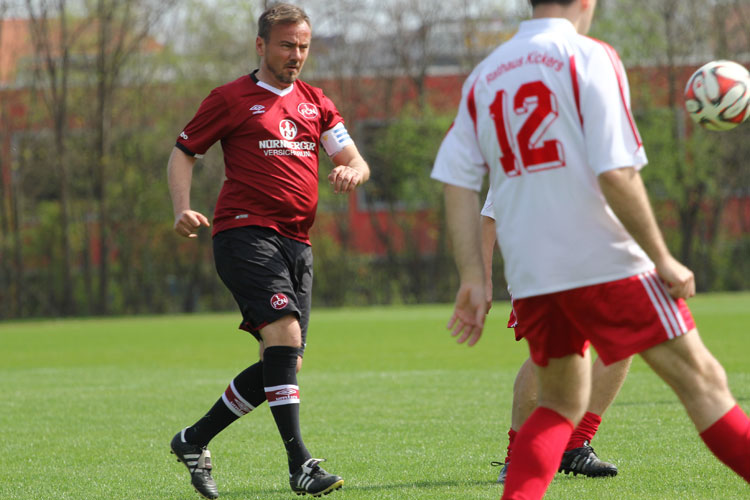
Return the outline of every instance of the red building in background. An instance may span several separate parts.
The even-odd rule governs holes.
[[[324,89],[340,107],[348,122],[356,124],[379,122],[386,126],[405,106],[421,101],[436,113],[450,115],[454,114],[460,98],[462,84],[474,63],[485,53],[513,33],[496,22],[488,22],[476,34],[471,43],[464,41],[464,46],[473,44],[473,60],[467,60],[465,52],[436,56],[436,63],[412,72],[409,68],[385,70],[392,61],[384,59],[368,74],[335,77],[314,69],[326,66],[326,43],[315,56],[318,60],[304,76],[306,80]],[[15,134],[42,129],[49,125],[42,123],[32,123],[28,114],[29,82],[25,80],[35,59],[28,19],[8,19],[0,24],[0,166],[0,178],[2,182],[5,220],[0,220],[5,225],[16,223],[6,215],[13,214],[12,174],[14,161],[12,140]],[[348,237],[351,248],[363,254],[382,255],[387,251],[381,234],[388,233],[390,250],[398,250],[408,243],[415,245],[421,253],[429,254],[435,252],[437,235],[433,209],[394,212],[363,201],[364,192],[358,191],[349,198],[346,226],[352,229]],[[645,101],[638,91],[648,82],[650,104],[668,105],[668,73],[655,66],[629,68],[634,109]],[[722,224],[734,237],[750,233],[750,199],[745,195],[729,201]],[[321,209],[314,231],[340,236],[333,215]],[[686,81],[697,65],[678,68],[675,78],[679,81]],[[449,28],[444,29],[445,36],[461,40],[460,33],[451,32]],[[144,50],[160,50],[159,45],[151,39]],[[378,175],[378,165],[373,165],[373,176]],[[409,219],[412,223],[401,225],[399,220]],[[663,94],[653,92],[653,88],[665,90]],[[408,235],[403,232],[403,226],[411,228]],[[429,165],[425,165],[424,175],[429,175]],[[92,254],[98,257],[98,249],[92,249]],[[419,54],[414,54],[414,60],[419,61]]]

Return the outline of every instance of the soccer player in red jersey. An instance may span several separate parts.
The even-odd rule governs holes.
[[[179,136],[168,163],[168,180],[175,218],[174,230],[183,237],[194,238],[201,226],[210,226],[207,217],[190,207],[190,193],[193,164],[213,144],[220,140],[224,157],[226,178],[216,204],[212,229],[214,256],[218,274],[233,295],[243,316],[240,327],[256,337],[260,345],[260,359],[236,376],[210,410],[201,419],[176,434],[171,443],[172,452],[187,466],[193,486],[203,497],[218,498],[207,444],[212,438],[237,419],[267,400],[287,453],[291,489],[298,494],[323,495],[341,487],[343,479],[320,468],[321,459],[312,458],[303,441],[299,421],[300,394],[296,375],[302,364],[311,304],[312,256],[308,232],[314,221],[318,198],[318,150],[321,145],[336,165],[327,177],[335,193],[349,193],[369,179],[369,167],[358,152],[335,105],[322,91],[297,79],[307,57],[311,39],[311,22],[300,7],[281,3],[268,8],[259,18],[256,49],[260,59],[259,69],[211,91]]]
[[[538,406],[518,431],[502,499],[541,499],[557,469],[574,428],[586,411],[591,389],[590,343],[607,366],[638,353],[676,393],[709,450],[744,479],[750,482],[750,420],[730,393],[724,369],[703,344],[684,299],[695,295],[694,274],[671,255],[656,222],[639,171],[648,161],[631,112],[627,75],[615,49],[587,36],[597,0],[531,0],[533,19],[522,22],[517,33],[478,65],[466,81],[455,122],[441,144],[431,176],[445,184],[446,217],[460,277],[454,312],[448,326],[459,341],[474,345],[481,337],[487,305],[482,258],[478,193],[489,170],[497,235],[518,323],[515,334],[527,340],[539,387]]]

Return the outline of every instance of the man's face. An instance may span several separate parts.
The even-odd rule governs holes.
[[[262,59],[261,64],[269,77],[275,80],[276,86],[283,87],[290,85],[297,79],[307,57],[311,39],[311,28],[305,21],[297,24],[278,24],[272,28],[267,42],[258,36],[256,43],[256,50]]]

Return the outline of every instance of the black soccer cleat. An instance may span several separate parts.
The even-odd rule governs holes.
[[[331,492],[342,487],[344,481],[340,476],[329,474],[318,465],[325,459],[310,458],[302,464],[298,470],[290,476],[290,485],[293,491],[298,495],[310,494],[314,497],[319,497],[322,495],[327,495]]]
[[[219,497],[217,486],[211,475],[212,464],[210,451],[203,447],[187,443],[184,438],[184,429],[175,435],[170,444],[172,454],[176,455],[178,461],[183,463],[187,468],[191,477],[191,484],[200,495],[208,499],[215,499]]]
[[[509,466],[509,461],[503,462],[494,461],[490,463],[493,466],[502,466],[497,479],[497,483],[504,484],[506,479],[508,466]]]
[[[580,474],[590,477],[609,477],[617,475],[618,471],[617,467],[613,464],[605,462],[600,460],[590,445],[588,441],[584,441],[584,446],[564,452],[558,472],[563,472],[566,474],[573,472],[574,476]]]

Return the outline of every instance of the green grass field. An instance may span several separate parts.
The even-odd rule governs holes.
[[[187,471],[169,455],[168,443],[175,432],[199,418],[224,390],[229,380],[257,357],[256,341],[236,328],[239,316],[230,314],[0,323],[0,406],[0,499],[196,500],[198,496],[189,485]],[[346,478],[345,487],[329,497],[343,499],[497,499],[501,491],[494,481],[498,471],[488,463],[503,458],[509,422],[513,378],[527,351],[504,326],[508,305],[498,302],[492,312],[483,338],[474,349],[456,345],[444,328],[452,308],[448,305],[359,309],[313,310],[305,368],[300,375],[303,435],[313,456],[328,458],[325,468]],[[617,401],[608,412],[594,444],[600,456],[619,465],[620,475],[609,480],[557,475],[547,492],[548,499],[750,499],[750,488],[706,451],[674,395],[637,359]],[[288,488],[284,451],[266,404],[228,428],[211,443],[221,499],[297,499]],[[747,339],[750,332],[750,293],[700,296],[689,301],[705,342],[727,368],[733,392],[745,409],[750,411],[750,368]]]

